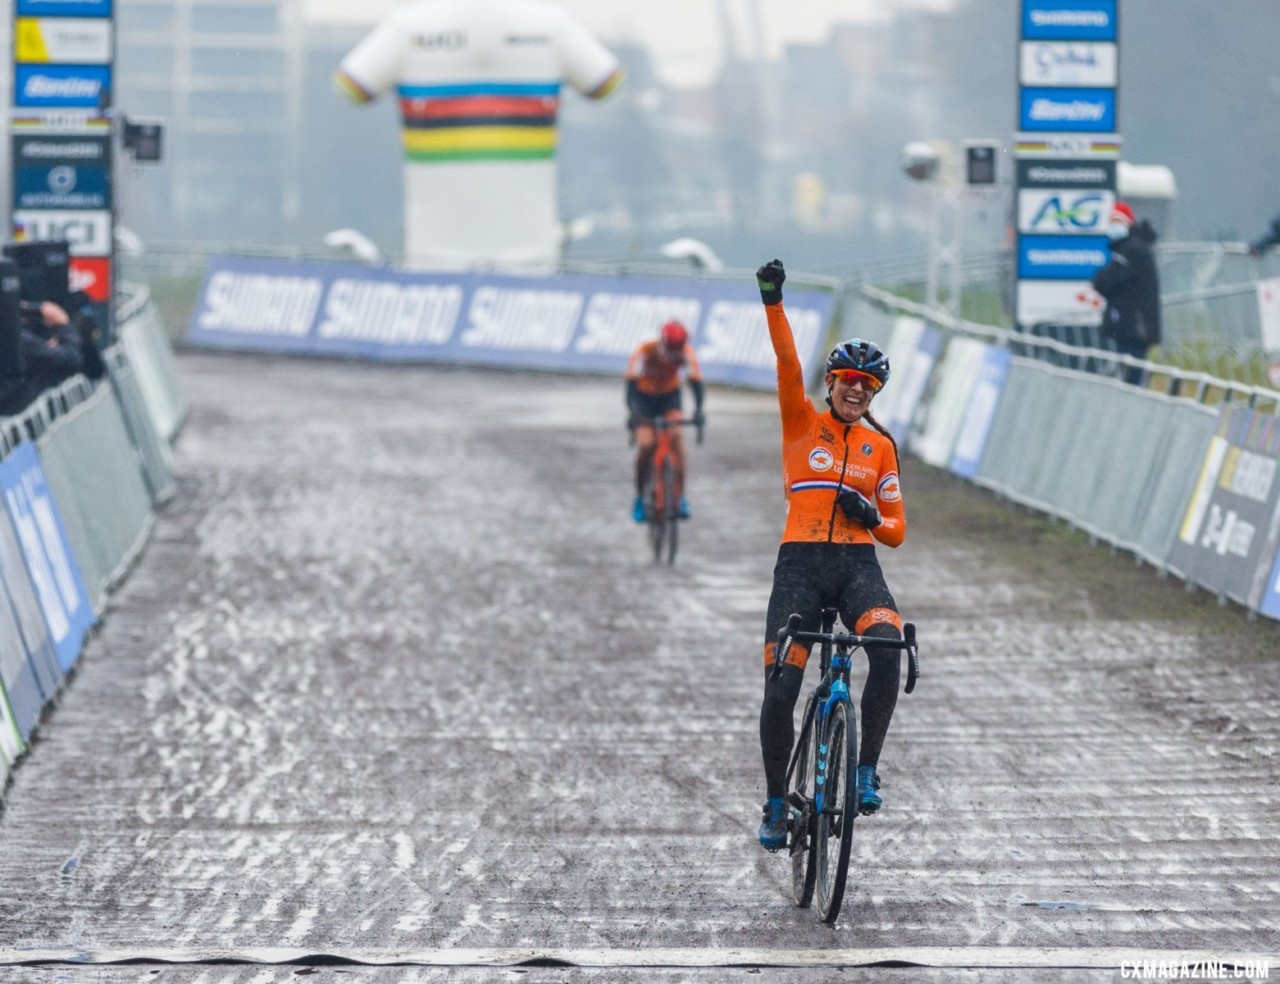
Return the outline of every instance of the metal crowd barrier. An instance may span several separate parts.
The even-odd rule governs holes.
[[[1097,539],[1257,613],[1280,619],[1280,391],[962,320],[865,286],[845,299],[841,332],[881,338],[903,379],[919,396],[895,396],[887,412],[899,443],[934,466],[945,467],[1009,499],[1053,516]],[[1134,370],[1134,382],[1125,382],[1126,370]]]
[[[0,632],[0,794],[9,771],[28,746],[43,710],[62,690],[88,635],[104,610],[109,592],[118,585],[144,548],[154,524],[155,509],[175,494],[169,447],[185,411],[171,357],[145,290],[134,289],[123,308],[118,342],[103,353],[108,375],[96,383],[78,375],[40,396],[20,414],[0,420]]]

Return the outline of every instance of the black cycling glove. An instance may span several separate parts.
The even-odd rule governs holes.
[[[782,285],[787,277],[781,260],[775,259],[758,268],[756,275],[762,301],[767,306],[776,305],[782,301]]]
[[[872,530],[882,524],[883,520],[876,506],[857,490],[846,490],[837,496],[836,501],[848,519]]]

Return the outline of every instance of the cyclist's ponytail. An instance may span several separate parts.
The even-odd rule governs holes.
[[[877,421],[872,415],[868,409],[863,415],[863,419],[874,429],[887,438],[893,447],[895,455],[895,464],[900,474],[901,472],[900,456],[898,447],[895,440],[889,430]]]

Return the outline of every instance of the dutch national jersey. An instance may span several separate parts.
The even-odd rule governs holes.
[[[547,262],[558,258],[561,239],[555,168],[556,133],[562,83],[567,82],[591,99],[606,96],[622,77],[616,57],[561,9],[540,0],[424,0],[395,10],[345,57],[335,78],[352,98],[365,103],[395,87],[399,99],[404,152],[406,265],[452,268],[495,262]]]
[[[770,336],[777,356],[778,389],[783,441],[783,473],[787,515],[782,542],[882,543],[895,548],[905,540],[906,522],[899,483],[897,452],[888,438],[861,423],[849,425],[838,420],[831,412],[818,413],[806,395],[802,366],[795,349],[792,332],[781,304],[765,307]],[[870,531],[847,518],[834,500],[845,489],[855,489],[877,505],[884,523]]]

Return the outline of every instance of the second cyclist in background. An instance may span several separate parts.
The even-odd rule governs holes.
[[[656,434],[651,422],[660,417],[679,418],[682,413],[680,378],[682,373],[687,380],[695,402],[695,422],[702,425],[704,392],[698,361],[684,324],[673,320],[664,324],[658,338],[643,343],[636,348],[629,359],[626,375],[626,402],[629,412],[628,426],[634,431],[637,447],[635,463],[635,496],[632,512],[634,521],[641,523],[645,520],[644,493],[652,463]],[[683,489],[686,472],[684,446],[678,428],[672,434],[678,474],[679,510],[681,517],[688,518],[691,514]]]

